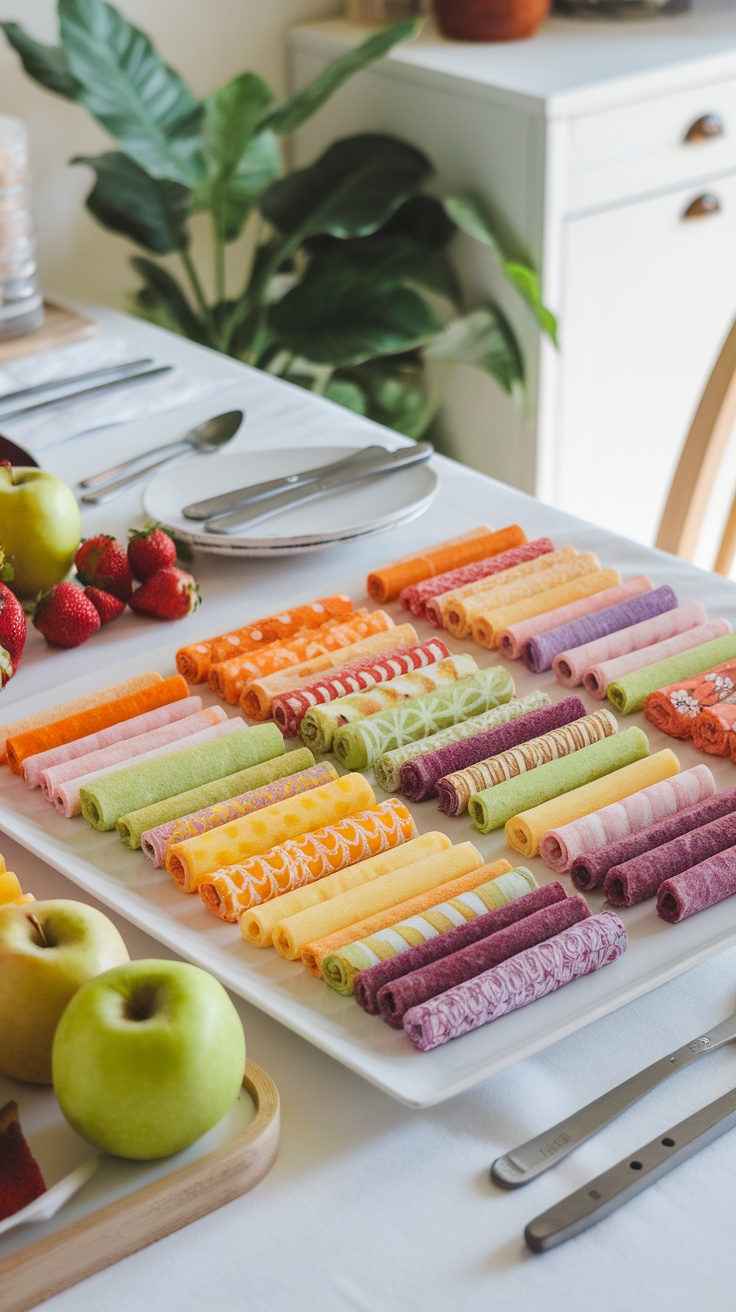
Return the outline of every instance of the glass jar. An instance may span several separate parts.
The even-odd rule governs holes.
[[[23,123],[9,116],[0,115],[0,340],[16,337],[35,330],[44,322],[43,301],[36,284],[36,249],[34,227],[30,207],[30,183],[28,167],[27,135]]]

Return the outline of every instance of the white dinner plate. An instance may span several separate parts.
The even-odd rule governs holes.
[[[197,549],[218,555],[246,557],[314,551],[339,542],[352,541],[406,523],[424,513],[439,490],[439,477],[428,461],[327,494],[308,503],[287,510],[240,535],[219,536],[205,531],[201,523],[183,517],[181,507],[245,486],[303,470],[349,456],[359,448],[326,446],[303,448],[277,448],[192,459],[162,471],[143,491],[143,507],[149,516],[173,530]]]

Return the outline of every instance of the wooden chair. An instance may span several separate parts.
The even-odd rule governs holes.
[[[731,329],[703,393],[686,440],[668,496],[655,546],[690,561],[695,551],[719,469],[736,417],[736,322]],[[736,494],[729,513],[714,565],[714,573],[729,575],[736,550]]]

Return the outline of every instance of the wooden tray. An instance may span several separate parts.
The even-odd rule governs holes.
[[[44,304],[45,314],[45,323],[33,332],[0,342],[0,367],[39,352],[68,345],[91,336],[98,332],[98,326],[96,322],[47,300]]]
[[[22,1312],[249,1191],[268,1173],[277,1156],[280,1133],[279,1095],[275,1085],[265,1070],[248,1060],[243,1085],[255,1110],[246,1128],[235,1128],[227,1123],[237,1119],[233,1114],[189,1150],[156,1163],[125,1163],[103,1156],[100,1170],[51,1222],[16,1228],[0,1239],[0,1304],[4,1312]],[[24,1103],[31,1099],[55,1106],[58,1122],[58,1105],[49,1090],[14,1083],[11,1095],[17,1097],[24,1123]],[[104,1165],[123,1176],[123,1195],[105,1203]],[[24,1125],[32,1150],[41,1158],[30,1122]],[[148,1184],[137,1185],[135,1180],[153,1172],[159,1175]],[[225,1140],[207,1150],[211,1137]],[[43,1129],[39,1127],[38,1142],[43,1141]],[[77,1219],[64,1221],[75,1211]],[[74,1134],[64,1123],[69,1139]],[[90,1156],[89,1145],[81,1151]],[[14,1250],[3,1256],[12,1243]]]

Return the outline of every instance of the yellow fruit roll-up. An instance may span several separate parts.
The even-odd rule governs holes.
[[[212,872],[240,862],[296,836],[322,827],[375,804],[375,793],[362,774],[351,773],[310,791],[283,800],[263,809],[171,846],[167,852],[165,864],[167,869],[183,892],[194,893],[200,882]]]
[[[464,604],[485,593],[512,586],[521,579],[540,572],[555,568],[576,558],[578,554],[573,546],[567,545],[558,549],[511,567],[496,574],[477,579],[458,588],[450,590],[435,599],[435,606],[439,608],[443,627],[448,628],[452,625],[463,628]]]
[[[511,625],[583,599],[620,584],[621,576],[616,569],[602,569],[591,572],[545,591],[493,610],[485,611],[474,619],[471,630],[473,639],[481,646],[491,649],[496,647],[499,634]]]
[[[600,568],[598,557],[593,553],[585,553],[551,565],[546,564],[552,557],[544,556],[531,563],[539,565],[537,569],[509,584],[482,591],[450,606],[447,611],[446,626],[455,637],[467,637],[471,632],[475,620],[487,612],[547,593],[557,587],[590,574]]]
[[[391,799],[314,831],[289,840],[239,864],[226,867],[213,873],[208,881],[200,883],[198,890],[204,904],[223,920],[235,921],[245,910],[293,889],[330,875],[339,870],[407,842],[416,836],[414,822],[406,807],[396,798]]]

